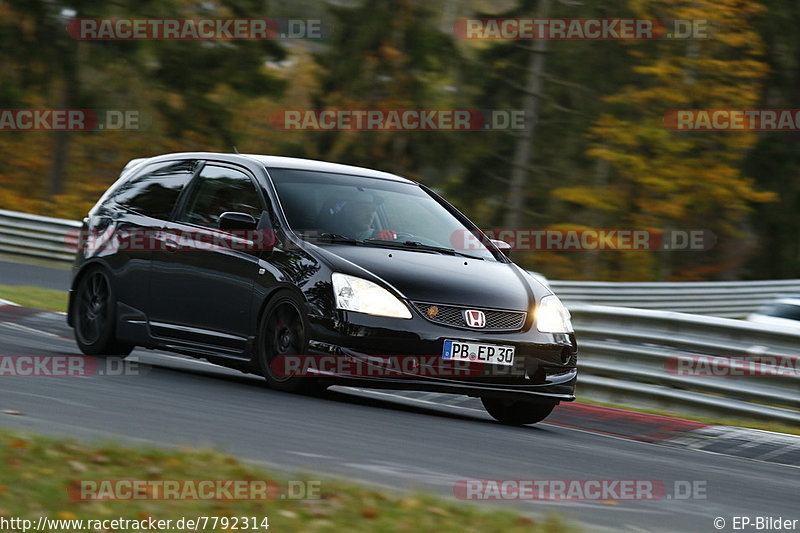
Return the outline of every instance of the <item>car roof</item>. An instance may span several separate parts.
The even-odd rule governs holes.
[[[264,155],[246,154],[245,156],[260,162],[268,168],[278,168],[306,170],[364,176],[403,182],[414,183],[413,181],[394,174],[377,170],[342,164],[309,159]]]
[[[360,167],[317,160],[269,155],[220,153],[210,152],[183,152],[177,153],[165,154],[148,158],[134,159],[125,166],[126,170],[139,166],[146,161],[157,161],[163,159],[183,158],[200,159],[215,159],[234,162],[238,159],[245,159],[259,163],[268,169],[286,169],[305,170],[362,176],[414,184],[414,181],[391,173]]]
[[[786,297],[781,297],[775,300],[773,303],[787,304],[790,305],[800,306],[800,296],[790,296]]]

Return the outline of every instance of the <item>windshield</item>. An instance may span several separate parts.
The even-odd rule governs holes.
[[[402,246],[416,244],[420,250],[432,247],[454,250],[484,259],[494,259],[492,253],[472,235],[459,220],[418,185],[374,178],[292,169],[269,169],[271,176],[290,227],[296,233],[305,238],[323,235],[355,240],[362,244]]]
[[[800,321],[800,305],[781,303],[775,303],[766,310],[765,314],[769,316],[782,318]]]

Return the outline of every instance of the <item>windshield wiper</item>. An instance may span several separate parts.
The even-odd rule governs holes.
[[[333,233],[318,233],[320,234],[306,236],[307,239],[309,237],[330,242],[343,243],[356,244],[360,244],[364,242],[360,240],[339,234]]]
[[[454,249],[445,247],[424,244],[418,241],[389,241],[378,239],[367,239],[362,242],[366,243],[398,248],[425,251],[457,256],[480,260],[485,259],[481,257],[464,253]]]

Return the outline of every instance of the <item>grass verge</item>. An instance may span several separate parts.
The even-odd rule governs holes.
[[[64,291],[28,286],[0,285],[0,298],[8,300],[23,306],[54,311],[67,312],[68,293]]]
[[[505,511],[482,509],[478,506],[426,495],[397,494],[365,487],[349,482],[330,481],[306,475],[292,479],[319,482],[319,493],[316,499],[275,499],[252,501],[76,501],[68,492],[69,484],[82,480],[194,480],[205,479],[228,480],[274,480],[284,493],[290,480],[284,475],[244,465],[235,458],[218,452],[208,451],[131,448],[115,444],[87,445],[61,439],[3,431],[0,435],[0,517],[31,519],[35,525],[39,516],[62,520],[149,519],[176,521],[183,517],[256,517],[261,526],[266,515],[270,531],[291,532],[336,532],[345,531],[390,532],[428,531],[445,532],[484,532],[573,533],[577,531],[554,516],[538,520]]]

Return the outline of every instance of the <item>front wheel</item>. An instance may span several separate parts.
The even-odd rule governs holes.
[[[308,393],[317,392],[322,389],[316,378],[291,374],[280,370],[293,367],[287,363],[287,358],[296,357],[302,358],[307,352],[306,322],[300,300],[289,293],[276,296],[263,313],[258,333],[257,352],[257,363],[262,374],[271,388],[287,392]]]
[[[75,321],[74,328],[76,341],[83,354],[97,356],[114,356],[125,357],[133,350],[133,345],[118,342],[115,337],[116,300],[109,277],[106,272],[101,269],[94,269],[82,277],[76,289],[75,312]]]
[[[558,403],[546,400],[512,400],[482,397],[481,400],[487,412],[500,423],[508,425],[520,425],[533,424],[544,420],[553,410]]]

